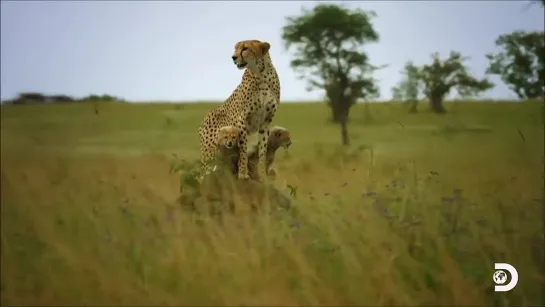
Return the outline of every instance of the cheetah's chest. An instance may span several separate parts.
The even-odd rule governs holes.
[[[275,110],[273,107],[274,103],[274,99],[273,93],[269,90],[261,90],[259,94],[259,102],[254,106],[252,111],[248,115],[248,121],[247,121],[249,133],[254,133],[258,131],[263,125],[267,119],[273,117]]]
[[[261,104],[257,106],[248,114],[247,128],[249,132],[250,133],[254,133],[258,131],[265,121],[267,117],[266,107]]]

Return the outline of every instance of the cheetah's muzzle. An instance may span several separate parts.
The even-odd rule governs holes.
[[[283,145],[284,149],[287,149],[285,150],[289,149],[289,148],[292,144],[292,143],[290,140],[289,142]]]

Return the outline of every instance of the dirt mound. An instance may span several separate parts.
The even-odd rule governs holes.
[[[206,176],[201,184],[196,184],[193,186],[187,186],[182,189],[178,201],[179,205],[191,212],[199,214],[221,215],[225,213],[236,214],[241,214],[263,212],[277,212],[275,211],[289,212],[294,210],[292,199],[280,191],[272,185],[251,180],[239,180],[229,173],[224,171],[218,170]]]

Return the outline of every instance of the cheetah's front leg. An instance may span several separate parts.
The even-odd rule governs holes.
[[[246,180],[250,179],[248,172],[248,164],[247,143],[248,135],[244,125],[240,123],[237,127],[240,129],[239,140],[239,150],[238,173],[238,179]]]
[[[265,180],[267,177],[267,171],[266,160],[267,148],[269,133],[269,124],[265,124],[259,131],[258,140],[258,164],[257,168],[258,180],[261,181]]]

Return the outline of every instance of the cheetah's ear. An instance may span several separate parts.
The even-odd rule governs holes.
[[[224,126],[226,127],[222,127],[216,131],[216,138],[221,138],[228,128],[228,126]]]
[[[262,54],[263,55],[267,54],[270,48],[270,44],[267,42],[262,42],[260,48],[261,46],[261,50]]]

